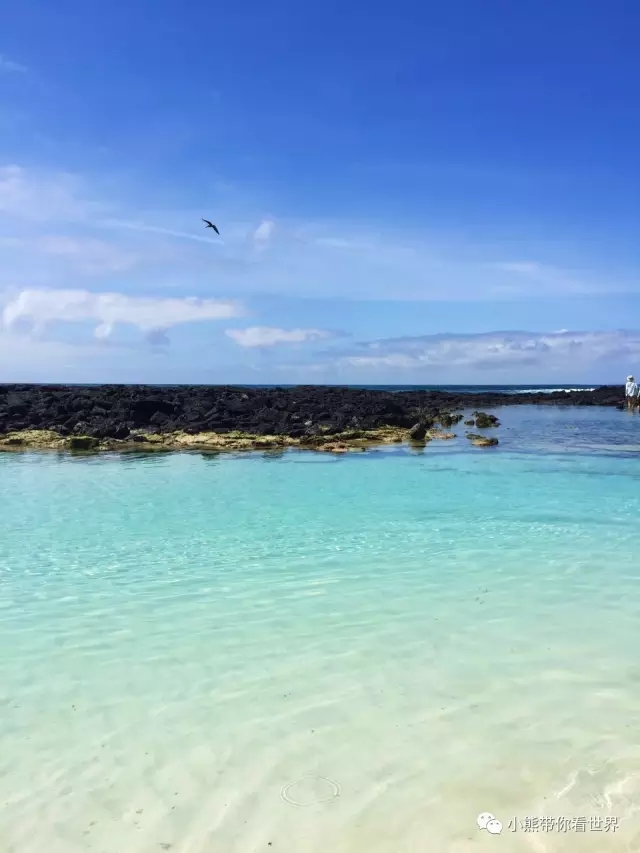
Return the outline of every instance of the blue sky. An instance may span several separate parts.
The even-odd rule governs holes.
[[[640,371],[640,212],[639,9],[626,2],[460,2],[456,4],[359,2],[212,4],[116,0],[102,7],[73,0],[25,0],[4,10],[0,49],[0,381],[286,382],[523,382],[609,382]],[[204,229],[201,215],[219,224],[221,238]]]

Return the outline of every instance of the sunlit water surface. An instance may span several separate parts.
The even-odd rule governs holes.
[[[0,849],[5,853],[210,853],[460,853],[468,851],[637,851],[640,843],[640,417],[596,409],[558,411],[528,408],[504,410],[498,450],[471,449],[464,437],[411,450],[399,448],[339,458],[292,452],[281,457],[174,455],[88,458],[38,454],[0,455]],[[586,821],[550,828],[526,831],[527,819],[544,816]],[[499,837],[477,828],[476,815],[487,810],[504,823]]]

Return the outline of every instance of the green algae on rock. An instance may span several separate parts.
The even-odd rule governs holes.
[[[56,432],[52,430],[23,430],[21,431],[13,431],[0,436],[0,450],[5,450],[46,449],[63,449],[65,439]]]
[[[81,435],[67,437],[65,444],[66,449],[78,451],[88,451],[98,449],[100,443],[98,439],[89,436]]]
[[[146,433],[140,430],[130,434],[126,439],[100,439],[83,435],[63,436],[53,430],[23,430],[0,435],[0,451],[51,450],[76,453],[119,452],[156,452],[199,451],[213,453],[228,451],[235,452],[262,451],[266,453],[281,453],[288,449],[294,449],[336,454],[365,451],[376,446],[405,443],[424,446],[432,440],[453,440],[457,434],[435,428],[420,430],[421,439],[416,439],[417,430],[394,427],[382,427],[370,430],[352,429],[335,434],[306,435],[298,438],[282,435],[258,435],[236,431],[224,433],[209,432],[191,433],[183,431],[163,433]],[[467,433],[467,437],[475,447],[497,446],[499,439],[486,437],[473,433]]]
[[[188,450],[209,452],[261,450],[267,452],[283,451],[289,448],[337,453],[364,451],[369,447],[379,444],[401,443],[407,439],[407,430],[390,427],[368,430],[349,430],[333,435],[321,434],[298,438],[282,435],[257,435],[235,431],[223,433],[210,432],[190,433],[182,431],[166,433],[145,433],[141,431],[132,432],[126,439],[99,439],[83,435],[64,436],[52,430],[22,430],[0,435],[0,451],[50,450],[76,452],[164,452]]]
[[[495,446],[499,444],[498,439],[494,437],[487,437],[472,433],[467,433],[466,437],[470,440],[473,446],[480,447],[484,447]]]
[[[427,430],[426,437],[428,439],[450,440],[456,438],[456,434],[454,433],[436,429]]]
[[[494,415],[476,411],[473,414],[475,418],[475,427],[483,429],[493,427],[500,427],[500,420]]]

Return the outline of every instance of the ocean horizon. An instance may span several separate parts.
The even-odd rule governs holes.
[[[536,385],[526,384],[387,384],[353,384],[337,385],[333,383],[331,387],[342,387],[372,390],[395,391],[442,391],[461,394],[474,393],[552,393],[558,391],[592,391],[601,386],[595,384],[589,385],[566,383],[557,385],[547,384]],[[298,387],[294,385],[270,385],[240,385],[236,387],[265,388],[281,387],[286,388]]]
[[[7,651],[0,661],[0,847],[10,853],[138,853],[163,849],[183,853],[282,851],[300,853],[482,853],[490,850],[607,853],[640,848],[640,578],[636,549],[640,499],[640,415],[607,408],[526,406],[498,409],[500,446],[483,451],[460,438],[411,447],[395,445],[338,457],[302,451],[216,455],[199,453],[70,455],[55,453],[0,453],[0,646]],[[477,815],[489,812],[503,825],[500,839],[477,826]]]
[[[549,384],[463,384],[362,384],[336,383],[298,383],[294,384],[278,383],[251,384],[247,383],[146,383],[126,383],[130,387],[155,387],[159,388],[178,387],[230,387],[264,389],[277,388],[316,387],[344,388],[389,391],[441,391],[461,394],[476,393],[501,393],[505,394],[532,393],[551,393],[559,391],[592,391],[600,387],[609,387],[602,383],[583,384],[577,383]],[[36,385],[40,387],[100,387],[106,385],[118,386],[125,383],[30,383],[0,383],[0,387],[4,385]]]

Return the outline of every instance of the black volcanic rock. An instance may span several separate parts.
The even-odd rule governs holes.
[[[426,433],[428,428],[426,422],[417,422],[409,431],[409,435],[410,439],[417,441],[421,441],[425,439]]]
[[[482,429],[500,426],[500,422],[496,416],[482,412],[477,411],[473,413],[475,420],[475,426]]]
[[[441,426],[446,429],[451,427],[457,424],[462,420],[463,416],[460,412],[456,414],[451,412],[442,412],[439,416],[439,421]]]
[[[87,386],[0,385],[0,431],[5,433],[34,426],[92,438],[126,438],[133,429],[166,433],[182,429],[190,432],[239,430],[260,435],[277,434],[297,437],[335,434],[347,430],[364,430],[384,426],[393,426],[409,429],[418,424],[429,427],[437,420],[452,425],[460,420],[460,410],[465,408],[477,411],[511,405],[537,404],[546,406],[571,405],[619,407],[625,403],[623,386],[605,386],[592,391],[516,394],[485,393],[463,394],[444,391],[389,391],[330,386],[302,386],[290,388],[243,388],[227,386]]]

